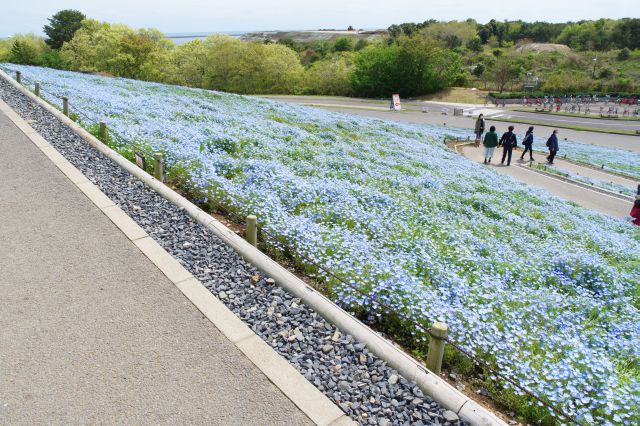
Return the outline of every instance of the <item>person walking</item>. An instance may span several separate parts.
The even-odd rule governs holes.
[[[530,161],[534,161],[534,159],[532,155],[533,133],[534,128],[532,125],[527,131],[523,140],[522,143],[525,147],[525,149],[522,154],[519,160],[523,160],[526,153],[528,152],[530,157]]]
[[[476,139],[475,140],[475,146],[478,147],[482,138],[482,136],[485,130],[485,120],[484,122],[483,114],[479,114],[479,115],[476,121],[474,131]]]
[[[553,164],[553,161],[559,149],[558,139],[557,137],[558,129],[554,130],[552,134],[547,141],[546,146],[548,147],[549,151],[549,155],[547,156],[548,164]]]
[[[484,137],[483,143],[484,149],[484,164],[491,163],[491,159],[494,152],[495,148],[498,144],[498,136],[495,130],[496,130],[495,126],[491,126],[489,131]]]
[[[498,146],[503,146],[503,153],[502,157],[501,164],[504,164],[505,159],[507,159],[507,166],[509,166],[512,158],[512,154],[513,148],[517,146],[517,140],[515,135],[513,132],[515,126],[512,125],[508,127],[508,131],[504,133],[501,137]]]

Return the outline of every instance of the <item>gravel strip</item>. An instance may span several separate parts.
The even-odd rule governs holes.
[[[133,219],[162,246],[177,259],[215,295],[312,383],[352,418],[362,424],[379,425],[462,425],[456,414],[445,410],[417,387],[414,382],[409,382],[368,351],[364,344],[355,342],[351,335],[342,335],[339,330],[264,276],[208,230],[90,146],[69,128],[0,78],[0,97],[34,127],[40,134]]]

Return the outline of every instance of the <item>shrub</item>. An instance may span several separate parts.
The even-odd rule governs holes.
[[[627,48],[623,48],[618,52],[617,59],[620,61],[628,60],[630,58],[631,54],[630,50]]]

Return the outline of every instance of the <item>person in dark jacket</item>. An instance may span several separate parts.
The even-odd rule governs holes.
[[[489,132],[485,135],[483,143],[485,149],[484,152],[484,164],[487,164],[491,162],[491,159],[496,146],[498,145],[498,137],[495,131],[496,130],[495,126],[491,126]]]
[[[530,161],[534,161],[534,159],[532,155],[533,133],[534,128],[532,125],[527,131],[522,143],[525,147],[525,149],[522,154],[520,158],[522,160],[523,160],[526,153],[528,152],[530,157]]]
[[[479,115],[475,124],[474,132],[475,134],[476,139],[475,140],[476,146],[479,146],[480,141],[482,140],[482,136],[485,130],[485,124],[483,116],[483,114],[479,114]]]
[[[549,154],[547,158],[549,164],[553,164],[553,161],[559,149],[558,139],[557,136],[558,130],[556,129],[548,139],[546,144],[549,150]]]
[[[499,142],[499,146],[503,146],[503,153],[502,157],[501,164],[504,164],[505,159],[507,159],[507,166],[509,166],[512,158],[512,154],[513,148],[517,146],[517,140],[515,135],[513,132],[515,126],[509,126],[508,131],[504,133],[501,137]]]

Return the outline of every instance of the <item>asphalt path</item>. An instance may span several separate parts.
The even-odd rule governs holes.
[[[518,161],[518,156],[514,155],[511,166],[501,165],[498,158],[501,154],[501,149],[497,149],[493,163],[487,166],[499,173],[507,175],[533,186],[545,189],[552,194],[566,200],[575,202],[583,207],[614,217],[619,218],[627,216],[631,209],[631,202],[596,191],[539,173],[528,168],[526,164]],[[464,156],[479,163],[483,163],[483,148],[469,147],[462,147],[461,151]]]
[[[622,120],[611,120],[596,118],[587,118],[566,116],[545,114],[546,113],[525,112],[508,110],[503,113],[503,118],[511,118],[524,121],[527,120],[544,123],[549,125],[586,127],[610,130],[618,130],[631,131],[640,130],[640,121]],[[639,141],[640,144],[640,137],[638,137]]]

